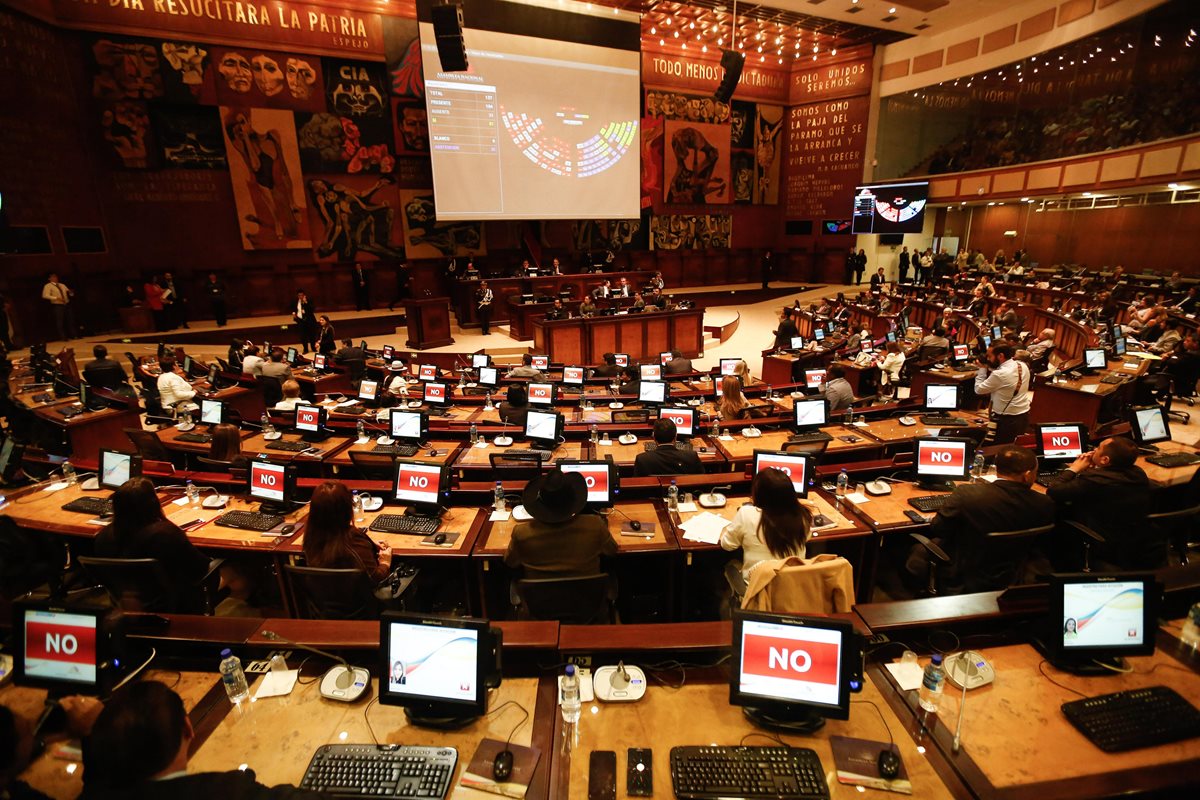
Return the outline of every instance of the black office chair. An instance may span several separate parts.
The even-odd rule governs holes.
[[[361,451],[349,450],[349,457],[360,478],[364,480],[392,480],[394,476],[396,456],[390,453],[377,453],[369,451]]]
[[[366,364],[365,360],[359,359],[351,359],[343,363],[347,370],[350,383],[357,388],[366,375]]]
[[[348,619],[361,620],[378,619],[382,603],[375,597],[373,581],[363,569],[330,569],[291,565],[284,565],[285,575],[299,617],[309,619]]]
[[[1180,566],[1187,566],[1190,562],[1189,553],[1192,541],[1200,529],[1200,503],[1190,507],[1147,515],[1147,521],[1150,529],[1155,532],[1154,539],[1165,541],[1168,545],[1168,555],[1173,554]]]
[[[520,601],[518,617],[526,619],[557,621],[564,624],[609,624],[614,622],[612,610],[612,596],[609,576],[603,572],[592,576],[564,578],[524,579],[516,581],[516,591]]]
[[[45,584],[53,596],[62,584],[63,575],[69,562],[66,544],[57,537],[43,536],[20,527],[9,517],[0,515],[0,597],[10,601]]]
[[[233,463],[229,461],[211,458],[206,456],[197,456],[195,458],[198,464],[201,467],[213,472],[228,473],[232,472],[233,468]]]
[[[927,554],[928,578],[925,593],[930,596],[946,593],[955,594],[1003,589],[1023,582],[1025,567],[1029,560],[1033,545],[1039,537],[1052,533],[1056,527],[1052,524],[1019,530],[991,532],[984,534],[979,552],[975,554],[975,566],[962,576],[964,586],[950,586],[938,579],[938,566],[950,564],[951,558],[941,547],[924,535],[914,533],[909,535],[923,546]]]
[[[1172,405],[1175,392],[1172,376],[1166,372],[1143,375],[1139,382],[1139,394],[1144,393],[1146,399],[1161,406],[1169,418],[1176,418],[1186,424],[1190,421],[1190,413],[1172,410]]]
[[[159,438],[157,433],[139,428],[125,428],[123,430],[129,440],[134,444],[144,461],[156,461],[174,463],[172,455]]]
[[[281,381],[277,377],[269,376],[258,376],[256,379],[256,385],[263,396],[264,408],[271,409],[283,398]]]
[[[115,604],[126,611],[212,614],[216,604],[220,559],[211,560],[208,572],[195,584],[182,586],[170,578],[158,560],[153,558],[106,558],[80,556],[77,560],[85,572],[106,589]]]
[[[506,481],[532,480],[540,476],[546,470],[546,461],[544,453],[535,451],[503,451],[489,453],[489,463],[496,479]]]

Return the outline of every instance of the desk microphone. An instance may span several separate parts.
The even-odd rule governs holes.
[[[272,641],[278,642],[322,656],[338,662],[325,673],[320,682],[320,694],[327,698],[344,702],[353,702],[360,698],[370,684],[370,673],[364,668],[351,666],[345,659],[330,653],[282,637],[272,631],[263,631],[261,636]]]
[[[952,750],[955,754],[960,751],[962,729],[964,721],[965,701],[969,680],[965,679],[963,681],[962,693],[960,701],[960,708],[953,741]],[[966,678],[969,678],[973,670],[977,669],[973,659],[967,658],[967,674]],[[958,657],[965,658],[966,653],[964,653]]]
[[[511,445],[513,441],[512,437],[507,436],[505,432],[508,424],[507,421],[502,421],[502,429],[499,435],[498,434],[492,442],[497,446],[503,447]]]

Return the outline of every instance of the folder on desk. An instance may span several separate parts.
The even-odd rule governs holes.
[[[508,748],[513,753],[514,759],[512,772],[509,780],[503,783],[497,783],[492,776],[495,757],[505,746],[504,742],[487,738],[481,741],[467,769],[459,780],[462,786],[481,790],[518,800],[525,796],[540,757],[540,750],[509,743]]]

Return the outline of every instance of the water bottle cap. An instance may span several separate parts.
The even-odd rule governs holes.
[[[230,648],[224,648],[221,652],[222,658],[226,658],[232,656],[232,652]]]
[[[932,654],[931,661],[933,665],[937,666],[942,664],[943,658],[942,654]]]
[[[565,671],[566,676],[575,676],[575,666],[572,664],[567,664]]]

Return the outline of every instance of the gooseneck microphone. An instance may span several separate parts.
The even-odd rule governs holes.
[[[320,682],[320,693],[324,697],[345,702],[352,702],[361,697],[370,684],[370,674],[365,668],[352,666],[343,658],[331,653],[287,639],[272,631],[263,631],[262,636],[267,639],[284,644],[334,660],[336,664],[325,673]]]

